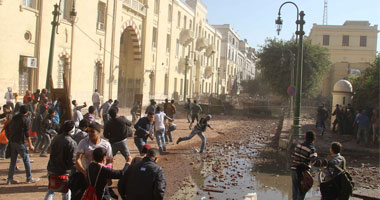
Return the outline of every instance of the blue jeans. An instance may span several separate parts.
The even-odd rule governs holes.
[[[300,190],[299,189],[299,184],[297,176],[297,172],[295,170],[291,170],[292,184],[292,199],[295,200],[304,200],[306,195],[307,194],[301,194]]]
[[[30,160],[29,157],[25,144],[11,143],[10,142],[11,148],[11,160],[8,173],[8,179],[9,181],[13,180],[13,177],[16,166],[16,162],[18,154],[20,154],[20,155],[23,160],[25,168],[26,176],[27,180],[31,180],[32,179],[31,172]]]
[[[358,144],[360,142],[360,138],[363,131],[365,144],[368,144],[368,128],[358,128],[357,135],[357,140]]]
[[[6,158],[6,150],[7,144],[1,144],[0,142],[0,158]]]
[[[53,192],[50,190],[48,190],[45,196],[44,200],[53,200],[54,198],[55,192]],[[71,193],[70,188],[67,193],[61,193],[62,197],[62,200],[70,200],[71,198]]]
[[[51,137],[48,133],[44,133],[43,136],[43,145],[42,143],[43,148],[41,152],[41,154],[42,154],[46,153],[51,144]]]
[[[165,132],[165,129],[158,129],[160,130],[156,130],[155,134],[158,147],[159,147],[159,151],[160,150],[166,151],[165,134],[164,136]]]
[[[134,137],[134,141],[136,146],[137,147],[140,154],[141,154],[142,148],[147,142],[146,139],[138,137]]]
[[[123,140],[112,144],[111,145],[112,149],[112,153],[114,157],[118,152],[119,150],[123,156],[126,158],[130,155],[130,153],[129,149],[127,145],[126,139]]]
[[[184,141],[189,140],[195,136],[196,134],[201,138],[202,142],[200,152],[203,152],[205,148],[206,144],[206,139],[202,131],[194,128],[193,130],[188,137],[185,137],[181,139]]]
[[[165,141],[168,142],[168,141],[172,142],[172,137],[171,132],[169,129],[165,135]]]
[[[37,130],[37,139],[34,145],[35,149],[34,151],[37,152],[39,148],[40,149],[42,147],[44,138],[43,134],[41,130]]]

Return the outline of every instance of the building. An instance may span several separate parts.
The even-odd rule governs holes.
[[[254,79],[255,73],[255,60],[254,49],[249,46],[247,40],[240,40],[239,43],[239,47],[237,63],[237,81],[238,89],[237,93],[239,94],[242,89],[243,89],[241,86],[241,82],[245,80],[249,80]]]
[[[147,104],[150,99],[162,100],[166,98],[181,100],[186,96],[190,98],[196,98],[206,95],[221,93],[220,78],[217,72],[220,62],[221,34],[213,27],[208,24],[206,19],[207,7],[199,0],[189,0],[185,2],[181,0],[109,0],[83,1],[61,0],[61,13],[59,17],[59,25],[55,37],[52,72],[53,87],[63,87],[64,76],[68,80],[68,84],[71,89],[71,97],[79,101],[90,101],[92,92],[97,88],[103,99],[118,99],[123,107],[132,104],[136,95],[143,95],[143,104]],[[1,87],[0,93],[4,94],[8,86],[20,96],[24,96],[26,90],[34,90],[45,87],[52,30],[51,22],[53,18],[52,13],[54,6],[59,0],[46,1],[38,0],[20,0],[18,1],[4,1],[0,7],[0,18],[5,20],[0,20],[0,31],[2,35],[0,39],[0,65],[4,72],[0,74]],[[74,8],[78,15],[73,15]]]
[[[372,25],[372,27],[368,21],[347,21],[342,25],[321,25],[313,24],[310,34],[308,38],[314,44],[318,44],[329,49],[331,65],[330,70],[321,82],[322,96],[326,97],[330,97],[334,84],[341,79],[347,79],[350,75],[357,76],[364,70],[375,60],[377,43],[378,25]]]
[[[238,35],[232,28],[230,24],[226,24],[222,25],[213,25],[222,35],[221,51],[220,60],[220,70],[219,72],[221,80],[221,94],[233,94],[233,88],[236,88],[237,80],[237,64],[239,48],[239,42],[240,40]]]

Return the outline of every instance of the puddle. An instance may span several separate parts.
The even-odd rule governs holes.
[[[257,199],[274,200],[291,200],[291,189],[292,187],[287,155],[284,153],[275,151],[265,148],[265,144],[252,142],[245,143],[237,143],[233,144],[212,146],[207,154],[203,156],[202,161],[199,167],[201,170],[192,176],[188,182],[187,186],[178,191],[174,199],[243,199],[248,193],[257,193]],[[320,199],[320,195],[317,182],[315,182],[312,189],[307,193],[307,199]]]

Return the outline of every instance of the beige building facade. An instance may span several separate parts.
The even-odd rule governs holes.
[[[221,34],[206,21],[207,8],[200,0],[190,0],[186,2],[179,0],[111,0],[82,1],[64,0],[13,0],[4,2],[0,7],[0,20],[0,29],[1,36],[0,41],[0,65],[3,73],[0,74],[0,94],[5,94],[7,87],[12,87],[14,92],[20,96],[24,95],[26,90],[34,90],[45,87],[50,46],[54,4],[61,2],[59,24],[55,37],[52,74],[53,83],[54,87],[63,87],[63,76],[67,77],[71,90],[71,98],[80,102],[85,101],[90,102],[93,91],[97,88],[104,101],[110,98],[119,100],[122,106],[128,106],[132,104],[136,94],[143,94],[143,104],[147,104],[150,99],[162,100],[168,97],[183,101],[185,90],[188,98],[196,98],[207,95],[220,93],[218,71],[220,63],[220,56]],[[77,15],[72,15],[73,5]],[[189,59],[186,65],[186,55]],[[0,102],[6,102],[1,97]],[[185,71],[187,80],[185,85]]]
[[[311,40],[312,44],[318,44],[329,49],[331,65],[330,70],[321,83],[321,94],[325,97],[330,97],[335,83],[342,79],[347,79],[351,76],[357,76],[371,64],[375,60],[377,49],[377,43],[378,25],[372,25],[367,21],[347,21],[342,25],[320,25],[314,24],[308,38]]]

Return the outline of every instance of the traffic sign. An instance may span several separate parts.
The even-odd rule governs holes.
[[[288,95],[291,96],[295,96],[296,94],[296,87],[294,86],[289,86],[287,90]]]

